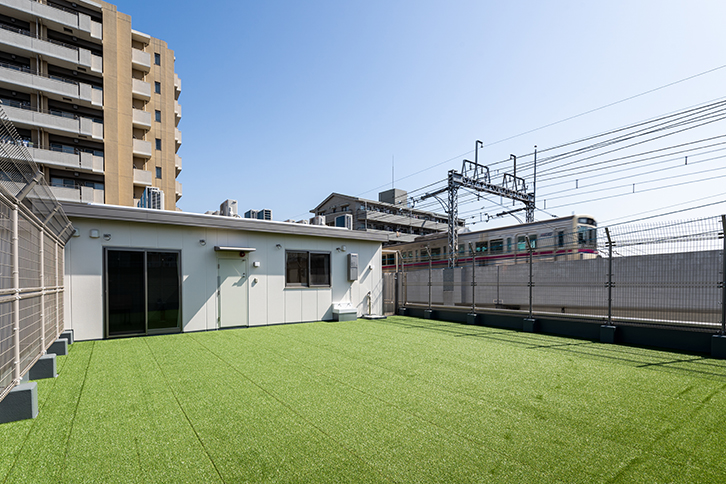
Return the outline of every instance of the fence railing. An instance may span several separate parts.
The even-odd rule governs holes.
[[[704,219],[648,225],[618,225],[597,229],[596,251],[571,251],[558,256],[554,238],[549,248],[542,240],[530,247],[528,240],[524,252],[511,257],[494,258],[476,254],[472,249],[460,258],[460,266],[449,268],[424,267],[418,270],[406,270],[398,273],[399,291],[395,296],[399,306],[457,307],[475,312],[479,310],[493,310],[520,311],[525,318],[541,315],[573,315],[614,325],[649,325],[685,327],[697,331],[726,333],[726,269],[724,229],[726,217],[718,216]],[[579,234],[569,234],[568,240],[578,241]]]
[[[32,159],[14,127],[0,107],[0,401],[20,381],[22,377],[42,355],[64,329],[63,312],[63,248],[73,232],[70,223],[42,177],[42,173]]]

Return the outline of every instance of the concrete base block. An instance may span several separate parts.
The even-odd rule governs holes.
[[[536,319],[532,319],[527,318],[523,320],[523,331],[526,332],[533,333],[537,332],[538,326]]]
[[[68,340],[68,344],[71,345],[74,343],[74,333],[73,329],[67,329],[63,331],[59,337],[59,338],[63,338]]]
[[[611,343],[609,344],[615,343],[616,331],[616,326],[604,325],[600,325],[600,342],[603,343]]]
[[[48,354],[42,356],[33,366],[28,373],[30,380],[34,380],[50,378],[55,378],[57,375],[56,358],[55,354],[48,353]]]
[[[357,311],[353,310],[354,311],[345,311],[333,312],[333,316],[335,321],[353,321],[357,319]]]
[[[726,359],[726,335],[714,335],[711,340],[711,358]]]
[[[61,356],[68,354],[68,340],[64,338],[60,338],[53,342],[47,351],[47,353],[55,354]]]
[[[37,383],[31,382],[18,385],[10,391],[4,399],[0,403],[0,423],[5,423],[34,418],[38,416]]]
[[[476,313],[468,313],[467,316],[467,324],[471,325],[475,325],[477,324],[478,316]]]
[[[425,309],[427,310],[424,310],[424,319],[433,319],[433,310],[429,309]]]
[[[402,316],[406,316],[407,312],[407,308],[403,307],[402,307],[398,309],[398,315]]]

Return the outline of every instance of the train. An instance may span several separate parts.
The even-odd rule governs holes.
[[[483,265],[510,264],[526,262],[529,257],[528,238],[532,247],[532,256],[538,260],[575,260],[596,258],[598,253],[597,240],[597,224],[595,218],[590,215],[580,214],[540,221],[478,231],[459,232],[458,239],[457,265]],[[412,242],[396,244],[384,248],[382,266],[384,272],[404,271],[437,267],[444,267],[448,265],[448,233],[438,233],[418,237]]]

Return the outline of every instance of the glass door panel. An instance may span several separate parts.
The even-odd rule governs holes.
[[[179,292],[180,288],[179,265],[179,254],[166,252],[147,252],[148,321],[148,331],[163,329],[175,328],[179,327],[180,304]]]
[[[107,255],[107,288],[108,332],[109,336],[140,334],[144,334],[146,330],[146,322],[145,275],[144,252],[108,250]]]

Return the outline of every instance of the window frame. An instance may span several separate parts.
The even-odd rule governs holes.
[[[156,94],[161,94],[161,84],[159,81],[155,81],[154,84],[154,90]]]
[[[285,288],[328,288],[332,287],[332,259],[330,251],[304,250],[291,249],[285,251]],[[304,254],[306,260],[305,267],[303,267],[303,275],[300,275],[298,270],[299,281],[290,282],[289,273],[290,254]],[[323,263],[323,270],[326,272],[323,275],[325,282],[313,282],[313,277],[319,277],[320,274],[314,275],[315,266],[313,267],[314,261],[312,260],[322,255],[322,259],[327,262],[327,268]]]
[[[161,122],[162,120],[161,111],[159,110],[155,110],[155,121],[157,122]]]
[[[155,147],[155,148],[157,151],[161,151],[162,149],[162,142],[160,138],[156,138]]]
[[[161,54],[159,53],[154,53],[154,59],[155,65],[161,66]]]

